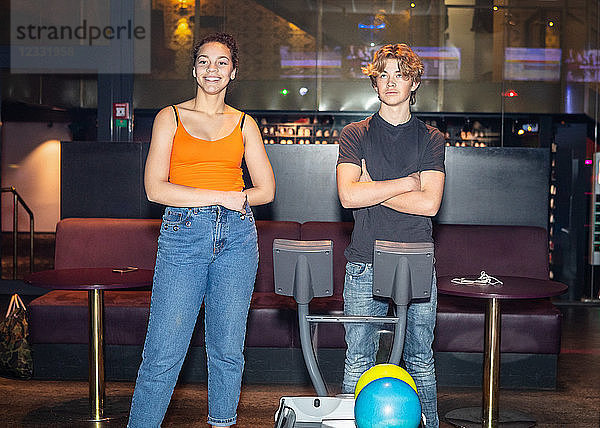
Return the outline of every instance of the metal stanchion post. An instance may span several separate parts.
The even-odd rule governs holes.
[[[501,326],[500,307],[500,302],[496,297],[488,300],[487,310],[485,316],[485,331],[484,350],[483,373],[483,395],[482,416],[483,426],[487,428],[497,427],[499,418],[499,403],[498,399],[499,395],[500,347],[500,330]]]
[[[103,310],[104,306],[103,301],[103,290],[94,289],[88,291],[89,307],[89,312],[90,316],[89,323],[90,339],[89,354],[89,382],[90,414],[90,420],[95,421],[100,421],[104,419],[105,386],[104,371],[104,341]]]

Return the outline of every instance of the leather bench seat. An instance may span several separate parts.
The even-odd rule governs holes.
[[[560,349],[560,337],[561,313],[548,299],[515,301],[507,300],[501,302],[501,352],[526,353],[559,354]],[[483,352],[484,340],[484,322],[485,300],[442,295],[438,302],[437,324],[434,345],[434,349],[450,352]]]
[[[31,329],[31,343],[49,343],[84,344],[88,342],[88,307],[87,292],[54,290],[32,301],[30,305],[30,324],[36,327]],[[151,291],[105,291],[104,296],[104,304],[105,344],[110,345],[143,345],[148,321]],[[293,337],[289,334],[290,326],[297,325],[296,312],[285,297],[256,293],[253,297],[247,332],[247,346],[268,347],[292,347]],[[192,339],[191,346],[204,346],[204,334],[203,317],[200,315]]]
[[[83,344],[88,343],[88,291],[54,290],[32,301],[29,306],[31,330],[30,334],[32,343],[50,343]],[[104,320],[106,344],[137,345],[143,344],[148,321],[150,301],[150,291],[119,291],[104,291],[104,306],[105,316]]]
[[[317,222],[257,221],[260,260],[248,321],[246,346],[249,353],[248,370],[252,371],[252,358],[257,358],[256,379],[294,381],[306,375],[301,355],[296,305],[293,298],[274,294],[272,242],[274,238],[312,240],[332,239],[334,243],[333,258],[334,295],[327,298],[313,299],[310,304],[311,314],[340,315],[343,309],[343,288],[346,260],[343,253],[350,239],[353,224],[348,222]],[[521,226],[484,226],[439,224],[434,227],[436,271],[439,276],[477,276],[483,269],[489,274],[500,278],[504,275],[548,280],[548,245],[546,231],[540,228]],[[160,220],[138,219],[64,219],[57,224],[55,256],[55,268],[136,266],[152,270],[155,261]],[[561,314],[548,298],[543,300],[501,301],[502,325],[501,350],[506,356],[503,366],[512,371],[516,386],[524,374],[516,371],[522,366],[524,371],[545,363],[543,388],[555,386],[556,358],[560,349]],[[55,290],[32,301],[29,306],[31,343],[40,350],[36,359],[46,359],[43,373],[51,373],[54,362],[49,359],[63,351],[65,346],[84,346],[88,340],[88,317],[87,292]],[[445,358],[453,368],[439,373],[445,376],[454,372],[457,362],[464,364],[462,376],[468,374],[483,350],[485,300],[438,295],[438,313],[434,349],[442,365]],[[117,346],[120,353],[124,348],[134,346],[128,353],[136,359],[145,336],[150,304],[150,290],[105,291],[105,342],[108,347]],[[343,325],[322,322],[315,331],[314,344],[318,349],[338,355],[345,347]],[[204,346],[203,319],[200,315],[192,341],[192,347]],[[511,358],[520,361],[516,354],[529,359],[531,366],[510,365]],[[133,371],[138,362],[128,360],[123,364]],[[540,384],[539,379],[532,379],[528,387]],[[193,368],[204,363],[192,359]],[[77,352],[86,352],[84,347]]]

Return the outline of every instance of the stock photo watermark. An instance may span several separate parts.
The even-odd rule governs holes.
[[[151,36],[150,21],[151,7],[150,0],[123,0],[117,1],[93,0],[11,0],[11,71],[19,73],[101,73],[105,74],[150,73]]]

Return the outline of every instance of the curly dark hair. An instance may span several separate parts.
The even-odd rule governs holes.
[[[194,66],[196,62],[198,56],[198,52],[201,47],[205,44],[211,42],[216,42],[220,43],[224,45],[229,49],[231,56],[233,66],[234,70],[238,68],[238,46],[236,41],[234,37],[227,33],[213,33],[206,36],[202,39],[194,44],[191,54],[192,54],[192,66]]]

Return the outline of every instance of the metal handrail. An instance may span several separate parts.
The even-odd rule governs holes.
[[[29,215],[30,219],[30,272],[33,272],[34,268],[34,217],[33,213],[22,198],[17,192],[14,186],[13,186],[0,189],[2,193],[8,192],[13,193],[13,272],[12,279],[16,279],[17,275],[18,257],[17,259],[18,237],[18,204],[20,203]]]

